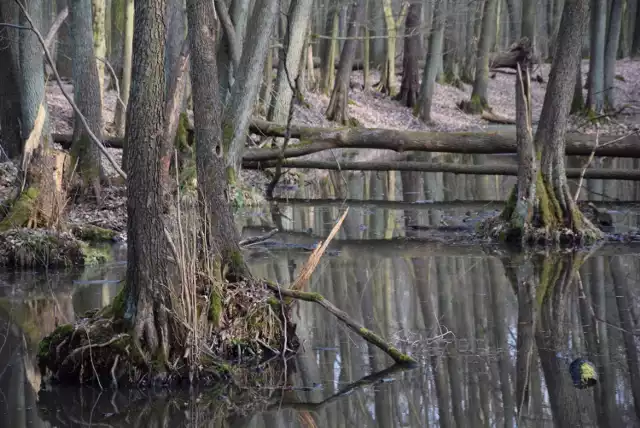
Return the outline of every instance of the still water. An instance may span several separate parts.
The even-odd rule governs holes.
[[[289,362],[289,375],[259,390],[201,391],[170,395],[161,391],[101,391],[93,389],[63,388],[41,391],[36,358],[38,340],[58,323],[72,322],[77,314],[110,303],[124,274],[124,249],[114,249],[114,263],[80,272],[25,272],[0,274],[0,427],[436,427],[554,427],[552,411],[562,426],[640,427],[640,374],[638,354],[640,247],[620,245],[601,248],[590,253],[518,255],[501,248],[451,242],[432,227],[451,226],[450,233],[500,209],[500,205],[486,201],[504,199],[514,179],[407,173],[403,174],[358,174],[314,181],[287,192],[294,199],[240,212],[237,221],[245,237],[259,235],[277,225],[283,231],[268,242],[246,250],[253,274],[287,284],[293,281],[315,244],[325,236],[348,204],[351,212],[310,281],[310,287],[421,362],[415,370],[396,370],[388,357],[365,342],[317,305],[301,302],[294,312],[303,349]],[[605,194],[619,201],[610,205],[619,230],[637,229],[638,219],[629,201],[640,199],[635,184],[586,181],[585,192],[591,200],[602,201]],[[592,389],[575,389],[568,371],[569,361],[582,356],[595,364],[600,382]],[[371,202],[333,202],[308,200],[346,197]]]

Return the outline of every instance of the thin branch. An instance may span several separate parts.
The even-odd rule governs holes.
[[[592,162],[599,144],[599,136],[600,130],[598,124],[596,124],[596,139],[594,147],[590,155],[581,172],[577,188],[575,194],[574,198],[574,202],[577,202],[580,195],[584,178],[586,171]]]
[[[50,28],[47,35],[45,39],[45,45],[47,49],[51,49],[54,40],[56,35],[64,22],[67,19],[69,10],[66,6],[57,16]]]
[[[123,101],[120,96],[120,88],[119,81],[115,72],[109,61],[107,59],[99,57],[96,56],[95,58],[105,64],[109,70],[111,76],[114,81],[115,86],[116,90],[116,95],[118,103],[120,104],[124,111],[125,109],[126,111],[126,105]]]
[[[266,234],[260,236],[247,238],[240,241],[239,244],[240,247],[246,247],[260,243],[265,241],[279,232],[279,228],[274,228]]]
[[[238,39],[236,35],[236,32],[224,0],[214,0],[214,6],[222,24],[224,34],[227,38],[232,63],[234,70],[234,74],[237,74],[240,65],[241,47]]]
[[[34,32],[44,50],[45,56],[54,74],[55,78],[64,97],[69,103],[77,116],[81,121],[87,133],[91,139],[110,162],[117,173],[126,180],[127,176],[118,164],[108,152],[102,143],[92,131],[85,117],[64,88],[62,80],[58,72],[54,62],[43,38],[42,35],[35,26],[31,17],[28,13],[25,7],[20,0],[15,0],[31,27],[29,29]]]

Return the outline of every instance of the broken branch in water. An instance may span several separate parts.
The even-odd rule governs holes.
[[[279,229],[278,228],[274,228],[266,234],[259,236],[247,238],[239,242],[239,246],[242,247],[246,247],[265,241],[277,233],[278,233]]]
[[[342,321],[353,331],[370,343],[374,345],[389,355],[396,363],[404,365],[412,365],[417,364],[417,361],[408,355],[401,352],[372,331],[361,325],[346,313],[324,298],[321,294],[313,292],[296,291],[282,288],[272,283],[266,282],[267,286],[277,294],[285,297],[317,303]]]

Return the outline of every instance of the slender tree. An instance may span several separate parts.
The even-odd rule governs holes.
[[[489,57],[491,46],[493,46],[496,34],[496,22],[497,4],[498,0],[485,0],[482,22],[482,28],[477,50],[476,58],[475,77],[472,93],[470,101],[462,104],[465,111],[474,114],[478,114],[488,107],[487,95],[489,66]]]
[[[335,83],[329,104],[326,113],[327,118],[345,125],[350,123],[347,109],[350,74],[352,69],[355,56],[357,40],[358,28],[363,19],[365,8],[365,0],[354,0],[351,5],[350,15],[347,32],[347,40],[345,41],[342,49]]]
[[[427,123],[431,123],[431,107],[434,95],[435,83],[442,54],[445,20],[446,20],[447,0],[439,0],[434,7],[432,30],[429,39],[427,53],[421,86],[420,101],[417,106],[417,112],[421,120]]]
[[[20,129],[20,116],[21,112],[19,84],[19,76],[16,72],[19,65],[14,63],[19,59],[15,56],[16,46],[8,45],[0,49],[0,64],[4,64],[0,69],[0,90],[0,138],[3,150],[0,154],[0,159],[18,159],[22,152],[22,145]],[[0,6],[0,22],[15,22],[6,3]],[[0,28],[0,40],[12,40],[10,32],[15,32],[15,30],[8,28]]]
[[[106,0],[91,0],[92,4],[93,22],[93,34],[94,52],[96,57],[102,59],[106,58],[106,33],[105,29],[106,7]],[[105,66],[103,62],[96,58],[96,64],[98,68],[98,73],[100,85],[100,103],[103,104],[104,92],[104,70]]]
[[[632,44],[631,52],[631,56],[636,57],[640,57],[640,6],[636,5],[635,27],[634,28]]]
[[[397,91],[396,88],[396,74],[395,69],[397,33],[402,24],[407,12],[408,2],[403,2],[397,20],[394,16],[392,0],[381,0],[387,34],[386,41],[386,58],[382,72],[382,77],[380,82],[376,89],[383,93],[387,93],[391,96],[395,96]]]
[[[123,58],[122,61],[122,78],[120,82],[120,98],[125,106],[117,102],[115,113],[115,127],[117,135],[124,135],[126,119],[126,112],[129,99],[131,83],[132,55],[133,46],[134,14],[134,0],[124,0],[125,9],[124,14]],[[125,163],[126,156],[123,156],[123,167],[126,167]]]
[[[590,56],[588,80],[587,103],[587,107],[593,112],[597,114],[601,113],[604,107],[604,80],[606,31],[607,25],[607,0],[591,0],[591,31]]]
[[[85,117],[93,133],[100,139],[102,134],[102,112],[100,100],[99,73],[94,56],[92,21],[92,3],[85,0],[70,0],[69,9],[73,47],[73,67],[74,99],[80,111]],[[95,197],[100,201],[100,189],[101,155],[98,147],[94,144],[77,115],[76,115],[71,149],[72,157],[72,163],[78,167],[73,169],[79,173],[85,191],[91,188]]]
[[[417,104],[420,85],[420,75],[418,62],[421,50],[421,42],[420,31],[422,8],[422,2],[418,1],[413,1],[409,7],[406,20],[403,57],[403,72],[400,92],[396,98],[404,105],[412,108]]]
[[[610,5],[609,23],[606,42],[604,62],[604,97],[605,107],[609,110],[615,109],[614,88],[615,67],[621,34],[624,0],[611,0]]]

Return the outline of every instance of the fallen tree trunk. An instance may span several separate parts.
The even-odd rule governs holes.
[[[284,157],[289,158],[307,155],[330,149],[344,148],[359,149],[384,149],[399,152],[414,151],[452,153],[481,154],[516,153],[516,140],[515,131],[487,132],[444,132],[404,131],[370,128],[331,128],[296,126],[291,127],[291,138],[300,139],[300,143],[290,145],[284,152]],[[596,156],[640,158],[640,136],[633,134],[622,137],[618,136],[600,136],[599,144],[595,152]],[[566,154],[589,156],[595,145],[595,136],[590,134],[570,133],[566,135]],[[250,127],[250,132],[256,135],[285,138],[285,126],[261,120],[254,119]],[[243,157],[243,162],[260,162],[278,159],[282,154],[280,148],[247,149]],[[122,148],[122,138],[109,137],[103,141],[106,147]],[[70,145],[71,135],[54,134],[54,140],[66,148]]]
[[[438,172],[473,175],[497,175],[518,176],[519,166],[498,164],[488,165],[471,165],[447,163],[437,163],[410,161],[392,161],[370,162],[347,161],[341,162],[332,161],[283,160],[282,167],[305,169],[372,171],[405,171]],[[610,169],[594,168],[585,170],[584,178],[599,179],[608,179],[640,181],[640,170],[632,169]],[[266,162],[243,162],[243,169],[263,169],[275,167],[278,161],[268,161]],[[566,168],[567,178],[580,178],[583,170],[582,168]]]
[[[491,123],[500,124],[513,125],[515,124],[515,120],[510,118],[504,117],[493,113],[486,110],[485,109],[482,113],[481,118]]]

